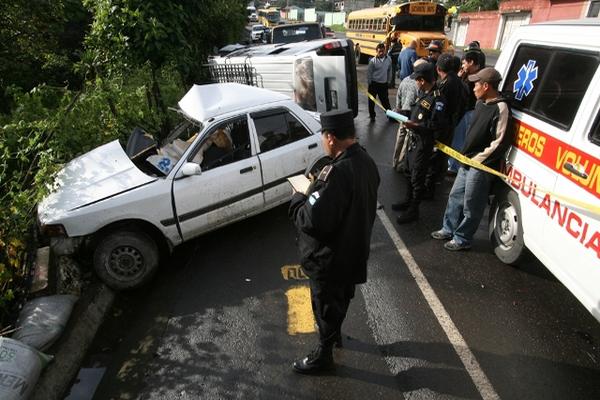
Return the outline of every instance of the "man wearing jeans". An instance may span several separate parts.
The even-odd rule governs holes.
[[[493,169],[499,169],[501,161],[512,138],[507,131],[509,127],[510,110],[505,99],[499,98],[498,87],[502,77],[498,71],[490,67],[468,76],[469,81],[474,83],[473,91],[477,99],[471,122],[462,152],[466,156]],[[490,188],[494,178],[491,174],[472,167],[461,165],[450,193],[443,219],[443,225],[441,229],[431,233],[432,238],[439,240],[447,240],[443,247],[451,251],[466,250],[470,249],[473,238],[484,213]]]

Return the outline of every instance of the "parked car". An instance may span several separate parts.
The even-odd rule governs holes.
[[[255,42],[267,37],[265,35],[269,33],[269,28],[268,28],[261,24],[256,24],[252,26],[252,27],[250,35],[251,35],[251,40]]]
[[[324,26],[325,37],[328,38],[336,38],[336,35],[334,31],[329,27]]]
[[[324,155],[319,134],[320,124],[315,114],[305,111],[287,96],[265,89],[233,83],[193,86],[181,100],[178,111],[181,121],[163,142],[157,143],[141,130],[135,130],[125,148],[116,140],[101,146],[71,161],[61,170],[56,179],[57,189],[43,200],[37,208],[41,234],[56,236],[67,247],[86,250],[91,255],[95,271],[107,285],[117,290],[137,287],[148,281],[157,269],[161,258],[175,246],[202,234],[262,212],[290,200],[291,188],[286,178],[303,172],[316,159]]]

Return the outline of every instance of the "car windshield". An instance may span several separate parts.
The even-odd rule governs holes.
[[[137,165],[143,170],[153,175],[166,176],[183,156],[189,147],[196,139],[203,128],[201,123],[187,119],[178,112],[171,115],[171,120],[175,122],[175,126],[159,146],[150,148],[145,151],[142,157],[135,157],[140,158],[144,161],[144,165]]]

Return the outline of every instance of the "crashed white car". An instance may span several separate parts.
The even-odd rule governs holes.
[[[38,205],[38,216],[41,232],[49,236],[58,236],[73,247],[86,247],[92,251],[94,269],[102,280],[116,290],[136,287],[148,281],[158,267],[161,255],[166,254],[175,246],[206,232],[259,213],[288,201],[291,195],[291,188],[286,178],[303,172],[316,159],[323,156],[318,117],[302,109],[287,96],[264,89],[232,83],[195,86],[180,100],[178,112],[185,118],[160,145],[140,130],[134,133],[124,149],[117,140],[101,146],[69,162],[56,177],[57,189]]]

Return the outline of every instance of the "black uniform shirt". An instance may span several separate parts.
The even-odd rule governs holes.
[[[419,135],[424,141],[431,142],[435,139],[439,139],[444,133],[449,122],[446,110],[446,102],[435,84],[429,92],[420,94],[411,108],[411,115],[410,120],[419,126],[410,130]]]
[[[299,193],[295,193],[290,204],[289,215],[298,229],[298,239],[303,270],[311,279],[327,281],[336,281],[348,283],[364,283],[366,279],[371,233],[376,211],[377,193],[380,180],[376,165],[366,151],[356,143],[350,146],[320,173],[308,197]]]

